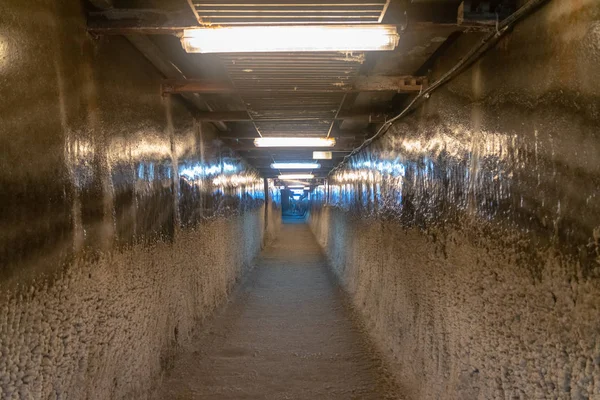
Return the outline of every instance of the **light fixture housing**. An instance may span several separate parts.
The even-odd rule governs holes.
[[[311,174],[281,174],[283,175],[279,175],[279,179],[284,180],[288,179],[292,180],[297,179],[313,179],[315,175]]]
[[[332,152],[324,151],[314,151],[313,154],[313,159],[317,160],[319,159],[323,159],[328,160],[332,159]]]
[[[336,142],[334,138],[310,137],[262,137],[254,140],[255,147],[334,147]]]
[[[189,53],[227,53],[270,52],[337,51],[343,52],[360,51],[388,51],[393,50],[398,46],[399,36],[395,25],[373,24],[357,24],[355,25],[307,25],[263,26],[226,26],[191,28],[185,29],[181,40],[183,48]]]
[[[322,166],[318,163],[310,162],[276,162],[271,164],[271,169],[318,169]]]

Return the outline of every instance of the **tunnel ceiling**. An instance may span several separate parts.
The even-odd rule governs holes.
[[[488,30],[495,23],[496,15],[514,6],[513,2],[497,1],[460,2],[452,0],[373,0],[369,1],[343,0],[320,2],[309,0],[217,0],[208,1],[188,0],[88,0],[88,25],[91,33],[97,35],[123,35],[156,66],[166,79],[162,91],[181,95],[197,113],[197,118],[215,124],[224,143],[235,150],[266,177],[276,177],[280,172],[269,167],[273,161],[311,161],[313,148],[289,149],[254,147],[252,140],[260,136],[297,136],[334,137],[336,141],[332,160],[320,160],[321,169],[312,172],[322,178],[391,115],[407,96],[415,95],[425,84],[428,67],[443,48],[465,30]],[[213,25],[341,24],[379,23],[396,24],[400,35],[400,42],[395,51],[344,54],[331,52],[271,53],[188,54],[182,49],[178,36],[184,28]]]

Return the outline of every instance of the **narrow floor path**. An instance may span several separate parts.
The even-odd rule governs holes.
[[[283,224],[280,238],[263,252],[254,271],[224,310],[218,314],[196,341],[192,349],[178,359],[161,388],[158,398],[174,400],[205,399],[395,399],[395,388],[383,372],[380,361],[374,353],[355,320],[342,294],[328,271],[326,261],[307,224]]]

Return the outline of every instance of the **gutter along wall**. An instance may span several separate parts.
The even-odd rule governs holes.
[[[0,116],[0,346],[0,399],[98,399],[143,398],[170,363],[178,347],[186,344],[197,325],[227,298],[228,292],[261,248],[265,218],[265,187],[262,179],[218,142],[212,126],[196,124],[187,108],[177,97],[163,98],[160,94],[161,75],[122,37],[91,38],[86,34],[85,17],[79,1],[38,0],[30,3],[14,0],[0,4]],[[277,234],[275,216],[269,236]]]
[[[344,168],[330,177],[329,188],[313,205],[310,224],[381,350],[387,355],[409,399],[597,398],[600,394],[600,78],[600,8],[595,0],[571,2],[553,1],[522,23],[481,60],[437,92],[415,113],[394,125],[384,137],[354,157]],[[430,77],[432,82],[452,67],[479,39],[475,33],[463,34],[439,60]]]

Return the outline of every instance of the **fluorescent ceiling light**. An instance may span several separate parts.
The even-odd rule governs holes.
[[[306,191],[309,191],[310,189],[310,187],[304,187],[305,192]]]
[[[283,175],[279,175],[279,179],[285,180],[286,179],[313,179],[315,175],[311,174],[281,174]]]
[[[299,137],[262,137],[254,140],[255,147],[333,147],[336,142],[334,138]]]
[[[291,185],[287,187],[290,189],[295,189],[304,188],[304,185]]]
[[[271,164],[271,168],[276,169],[319,169],[321,164],[317,163],[311,163],[289,162],[277,162]]]
[[[343,52],[358,51],[371,51],[394,50],[400,39],[395,25],[370,24],[364,25],[304,25],[282,26],[242,26],[208,27],[185,29],[181,40],[184,49],[189,53],[214,53],[308,51],[339,51]]]
[[[332,159],[332,152],[326,152],[317,151],[313,152],[313,159],[325,159],[327,160]]]

